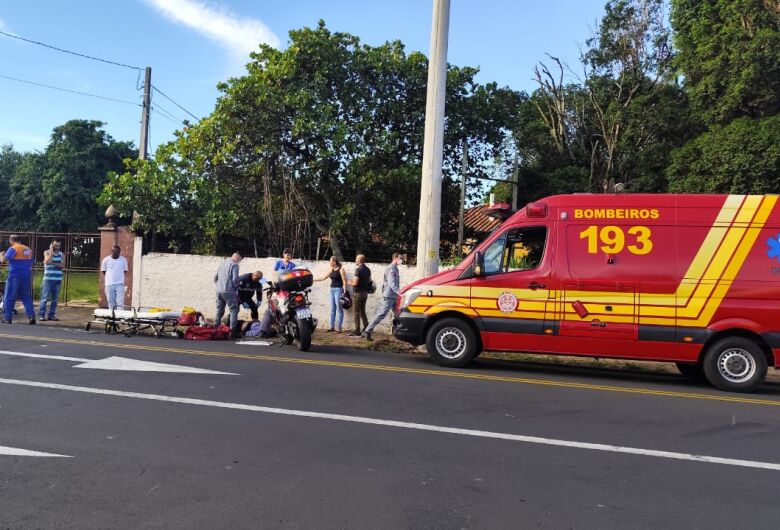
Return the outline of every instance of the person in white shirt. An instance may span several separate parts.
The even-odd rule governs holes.
[[[125,299],[125,276],[128,270],[128,264],[126,258],[120,255],[121,251],[120,247],[115,245],[112,249],[111,255],[103,259],[101,268],[105,281],[105,290],[108,302],[109,309],[113,309],[118,306],[123,306]]]

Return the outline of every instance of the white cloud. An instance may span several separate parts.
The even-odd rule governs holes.
[[[246,57],[250,51],[255,51],[261,42],[277,48],[280,44],[280,40],[262,21],[252,18],[240,18],[221,7],[213,7],[196,0],[143,0],[167,18],[192,29],[221,45],[234,55]]]

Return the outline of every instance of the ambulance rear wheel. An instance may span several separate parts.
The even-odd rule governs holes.
[[[433,324],[426,335],[426,345],[428,353],[432,360],[441,366],[454,367],[460,367],[464,366],[473,359],[477,352],[477,340],[473,330],[465,321],[455,318],[445,318]]]
[[[767,371],[767,360],[764,352],[758,344],[744,337],[726,337],[712,344],[705,355],[703,363],[704,374],[710,383],[721,390],[739,392],[749,392],[754,390],[764,381]]]

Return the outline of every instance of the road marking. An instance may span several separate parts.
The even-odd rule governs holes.
[[[238,341],[234,343],[237,345],[248,346],[270,346],[274,343],[267,341]]]
[[[704,463],[708,463],[768,470],[780,471],[780,463],[754,461],[630,447],[513,434],[451,427],[357,416],[271,407],[143,393],[30,381],[0,378],[0,384],[5,384],[129,398],[210,407],[298,417],[319,419],[441,433],[534,444],[581,449]]]
[[[59,360],[82,363],[72,368],[130,371],[180,373],[214,374],[219,375],[238,375],[238,374],[170,364],[144,361],[114,356],[98,360],[91,359],[17,352],[0,350],[0,355],[16,356],[45,359]]]
[[[38,457],[50,457],[71,458],[70,456],[64,455],[41,452],[9,447],[4,446],[0,446],[0,456],[15,456]]]
[[[392,366],[375,364],[320,360],[277,356],[206,351],[166,347],[151,347],[147,346],[67,339],[6,334],[0,333],[0,337],[22,340],[82,345],[96,347],[103,347],[217,357],[263,361],[369,370],[474,380],[554,387],[596,391],[701,400],[755,405],[780,406],[780,401],[776,400],[742,397],[725,394],[710,394],[687,392],[656,390],[645,388],[628,387],[559,381],[532,378],[500,376],[470,373],[463,370],[454,370],[450,371]]]

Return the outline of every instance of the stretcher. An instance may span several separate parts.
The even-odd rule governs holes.
[[[181,313],[176,311],[164,310],[153,308],[138,308],[117,306],[115,309],[99,308],[94,310],[92,318],[85,326],[86,331],[90,331],[94,324],[103,325],[105,333],[120,333],[126,336],[134,335],[149,329],[157,338],[167,333],[175,333]]]

